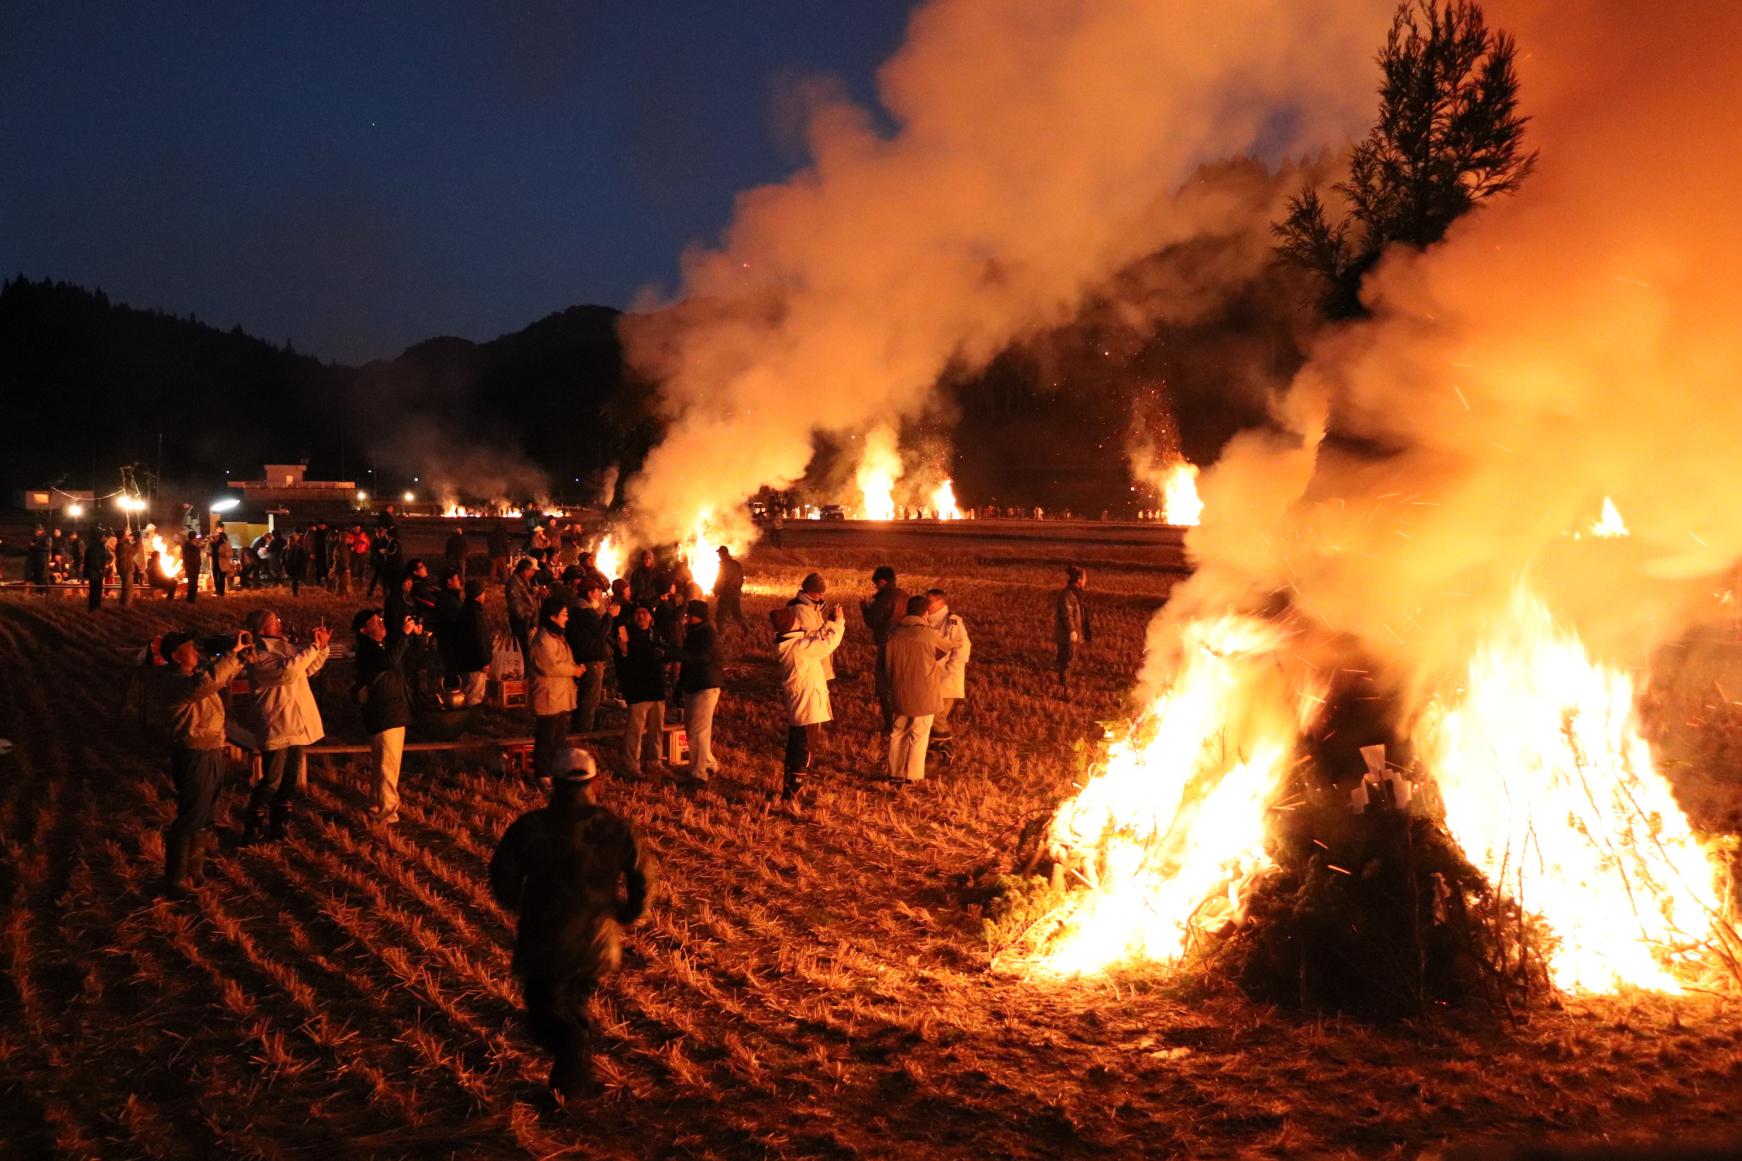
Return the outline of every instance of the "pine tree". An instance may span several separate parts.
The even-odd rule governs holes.
[[[1480,5],[1469,0],[1401,0],[1379,60],[1383,76],[1378,117],[1367,137],[1352,152],[1348,178],[1332,187],[1348,206],[1341,220],[1333,224],[1317,191],[1307,190],[1289,200],[1287,218],[1272,226],[1281,260],[1318,273],[1324,281],[1323,313],[1333,320],[1365,315],[1359,296],[1361,281],[1389,245],[1400,244],[1422,249],[1440,240],[1455,219],[1496,195],[1513,191],[1532,172],[1537,154],[1522,147],[1527,118],[1517,112],[1516,44],[1508,34],[1488,29]]]

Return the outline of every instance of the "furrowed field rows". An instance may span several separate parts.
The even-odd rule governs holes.
[[[197,912],[159,898],[163,827],[173,813],[159,739],[129,687],[134,650],[169,626],[224,633],[262,603],[277,606],[293,631],[348,622],[352,607],[318,592],[87,611],[73,600],[0,601],[0,667],[27,676],[0,699],[0,734],[18,744],[0,781],[6,1020],[0,1032],[0,1084],[22,1116],[11,1141],[28,1154],[191,1156],[927,1156],[1365,1152],[1465,1130],[1473,1114],[1495,1130],[1600,1123],[1604,1089],[1629,1102],[1671,1101],[1662,1054],[1700,1091],[1677,1097],[1678,1116],[1701,1124],[1742,1077],[1733,1015],[1697,1032],[1668,1005],[1627,1003],[1538,1022],[1511,1041],[1485,1033],[1374,1032],[1258,1010],[1213,981],[1184,1003],[1167,980],[1136,975],[1065,988],[991,974],[979,920],[957,898],[957,877],[1007,862],[1021,824],[1056,802],[1080,776],[1073,745],[1123,708],[1150,617],[1173,578],[1112,547],[1095,575],[1096,646],[1071,699],[1053,692],[1049,553],[1031,544],[1010,564],[969,552],[887,554],[911,589],[942,581],[974,635],[974,659],[954,764],[900,795],[873,786],[885,757],[872,685],[873,652],[856,620],[837,659],[836,711],[804,821],[769,812],[785,725],[764,618],[816,564],[793,551],[757,553],[747,603],[752,631],[726,630],[728,686],[715,733],[723,773],[706,788],[620,780],[616,746],[601,745],[601,799],[633,820],[659,854],[661,885],[650,915],[630,933],[624,967],[598,1000],[605,1095],[583,1116],[557,1112],[542,1099],[545,1060],[523,1033],[510,961],[512,922],[488,895],[487,862],[507,823],[543,800],[536,787],[483,770],[475,757],[408,757],[400,825],[384,830],[363,823],[368,774],[361,760],[316,763],[290,840],[258,849],[234,848],[240,776],[219,805],[226,841],[208,863],[204,906]],[[826,554],[830,597],[851,605],[884,555],[849,549]],[[330,731],[354,728],[346,661],[316,679]],[[1534,1088],[1563,1073],[1570,1058],[1588,1083],[1546,1103]],[[491,711],[490,728],[525,734],[524,715]],[[1468,1061],[1505,1058],[1504,1078]]]

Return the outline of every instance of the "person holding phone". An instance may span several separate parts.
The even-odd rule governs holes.
[[[254,639],[246,658],[250,680],[256,691],[256,710],[260,718],[263,751],[261,781],[255,786],[246,810],[243,840],[244,845],[285,838],[304,763],[304,748],[324,737],[324,726],[309,681],[326,663],[331,632],[322,623],[311,632],[312,643],[298,649],[283,634],[282,622],[275,610],[255,609],[248,614],[248,625]]]
[[[166,633],[157,647],[163,666],[157,671],[162,703],[168,707],[171,728],[170,769],[177,799],[177,813],[165,833],[165,891],[171,898],[184,898],[198,885],[211,838],[210,826],[225,772],[225,707],[221,696],[242,669],[242,654],[252,646],[251,633],[239,630],[231,647],[208,661],[200,657],[194,636],[185,632]]]

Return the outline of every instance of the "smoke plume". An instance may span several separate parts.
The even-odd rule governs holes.
[[[1731,487],[1742,431],[1742,235],[1733,200],[1742,128],[1742,10],[1690,0],[1671,4],[1489,5],[1489,22],[1518,36],[1521,97],[1540,168],[1520,191],[1459,220],[1443,243],[1423,253],[1392,252],[1363,289],[1373,319],[1326,334],[1282,401],[1274,428],[1238,438],[1204,479],[1205,523],[1187,541],[1201,572],[1177,593],[1151,644],[1193,615],[1284,588],[1297,605],[1392,661],[1414,686],[1459,667],[1524,576],[1599,652],[1634,660],[1713,606],[1714,577],[1742,557],[1742,512]],[[1633,531],[1628,540],[1594,542],[1566,535],[1593,520],[1609,495]]]
[[[942,372],[981,366],[1014,340],[1072,319],[1086,296],[1136,259],[1169,244],[1223,228],[1240,199],[1169,197],[1201,162],[1234,154],[1300,150],[1351,136],[1370,110],[1372,86],[1364,67],[1384,30],[1387,4],[1363,1],[1327,9],[1281,0],[1172,4],[1135,0],[1008,5],[975,0],[936,0],[915,12],[906,44],[879,73],[879,97],[893,131],[881,131],[871,114],[834,99],[817,108],[808,125],[812,164],[789,181],[745,193],[720,247],[687,255],[680,302],[625,318],[622,331],[634,367],[662,382],[668,431],[630,493],[650,539],[686,535],[702,511],[730,515],[763,483],[781,487],[804,473],[815,432],[856,433],[921,412]]]

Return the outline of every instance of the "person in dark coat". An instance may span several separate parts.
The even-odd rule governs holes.
[[[181,548],[184,575],[187,586],[187,602],[194,602],[197,597],[204,553],[197,533],[187,533]]]
[[[50,539],[45,528],[37,526],[27,551],[26,580],[37,587],[39,591],[50,583],[50,565],[52,552]]]
[[[177,812],[165,835],[165,892],[180,899],[198,885],[210,837],[209,829],[225,773],[225,710],[222,695],[243,667],[239,652],[251,646],[251,635],[246,631],[237,633],[234,645],[207,663],[201,661],[192,633],[176,632],[166,633],[157,647],[165,664],[156,671],[161,703],[169,710],[172,738],[169,764],[177,799]]]
[[[617,670],[620,694],[629,708],[623,749],[630,778],[640,777],[642,767],[642,753],[646,743],[651,742],[655,762],[659,762],[659,748],[663,737],[664,709],[667,693],[665,679],[666,653],[654,628],[652,610],[640,605],[634,609],[632,624],[620,626],[617,631]]]
[[[458,574],[463,582],[465,573],[467,553],[467,541],[462,526],[456,524],[452,529],[444,545],[444,557],[449,571]]]
[[[687,625],[681,648],[681,663],[677,686],[683,698],[684,720],[690,747],[690,777],[705,783],[718,768],[712,752],[712,724],[724,681],[723,659],[718,634],[709,617],[709,605],[704,601],[696,600],[688,603],[686,610]]]
[[[1065,585],[1055,600],[1055,622],[1056,670],[1061,690],[1069,690],[1069,671],[1082,648],[1092,641],[1092,627],[1086,594],[1086,570],[1076,564],[1067,565]]]
[[[401,577],[398,585],[388,593],[381,613],[383,618],[389,643],[397,641],[403,634],[403,626],[410,620],[420,620],[411,594],[417,579],[407,572]]]
[[[291,585],[293,597],[300,595],[300,589],[307,579],[310,559],[306,533],[292,532],[283,553],[283,563],[285,574]]]
[[[669,688],[674,687],[678,675],[679,657],[683,642],[686,625],[686,610],[688,599],[682,595],[676,579],[667,579],[653,609],[654,629],[666,659],[666,683]]]
[[[467,705],[481,705],[487,698],[488,671],[493,655],[493,640],[483,600],[486,584],[480,576],[465,581],[464,591],[465,595],[453,634],[452,658],[453,672],[458,674]]]
[[[714,622],[722,631],[729,620],[735,622],[739,628],[747,631],[749,626],[742,609],[742,594],[745,581],[745,575],[742,563],[735,558],[727,546],[722,545],[717,548],[719,568],[713,587],[713,596],[715,601]]]
[[[307,535],[312,582],[319,587],[326,587],[330,573],[333,546],[330,528],[325,521],[317,521],[311,526]]]
[[[603,587],[596,578],[583,576],[578,600],[572,605],[566,631],[576,663],[586,667],[579,681],[578,699],[571,726],[576,732],[587,733],[595,730],[597,709],[602,699],[605,677],[611,658],[612,621],[605,603]]]
[[[368,810],[372,820],[388,826],[398,821],[398,786],[406,732],[412,718],[412,706],[406,670],[408,654],[414,640],[424,632],[421,624],[408,617],[401,622],[399,634],[390,641],[382,610],[363,609],[352,620],[355,637],[355,681],[353,696],[361,705],[364,728],[371,736],[371,767],[374,775],[373,800]]]
[[[637,565],[628,576],[630,599],[634,604],[652,606],[658,598],[660,591],[659,575],[656,567],[654,553],[650,550],[643,550]]]
[[[873,595],[860,603],[863,618],[871,633],[875,649],[875,689],[883,720],[884,734],[890,733],[894,727],[894,713],[886,650],[889,635],[904,616],[909,597],[897,584],[897,574],[890,565],[876,567],[872,575]]]
[[[435,641],[445,676],[453,678],[459,674],[456,651],[459,641],[459,621],[465,599],[464,582],[458,572],[448,571],[444,575],[429,624],[435,635]]]
[[[593,1086],[594,1031],[589,1007],[602,981],[620,966],[622,928],[637,921],[645,911],[655,875],[655,861],[627,822],[593,800],[592,783],[597,769],[590,754],[566,747],[553,766],[550,805],[522,816],[507,828],[490,862],[491,894],[504,907],[519,914],[512,967],[521,982],[529,1034],[553,1059],[548,1086],[565,1100],[580,1098]]]
[[[103,533],[101,529],[94,531],[91,542],[84,554],[83,565],[83,574],[88,586],[88,608],[93,611],[101,607],[105,579],[110,560],[110,553],[105,545]]]

